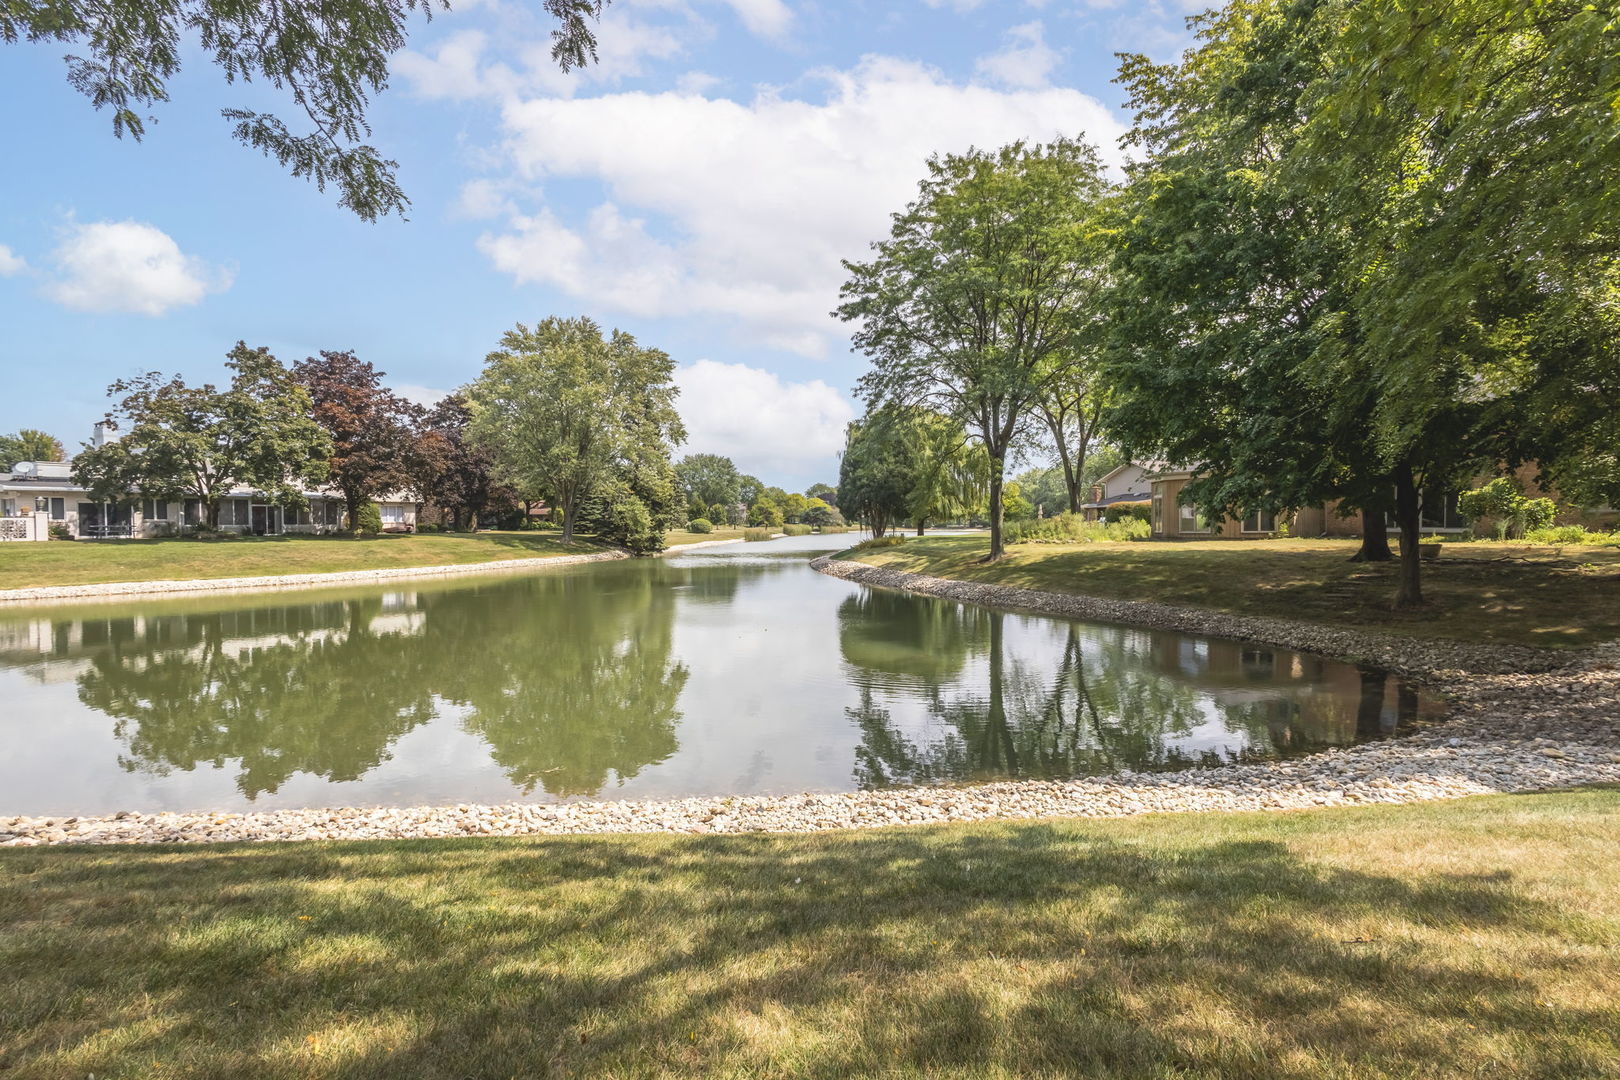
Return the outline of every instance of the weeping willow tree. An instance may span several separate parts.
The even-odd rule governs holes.
[[[992,474],[991,460],[982,445],[973,441],[961,423],[931,410],[894,405],[879,407],[849,426],[841,467],[839,493],[841,507],[879,537],[901,523],[911,523],[922,536],[928,523],[956,519],[981,511],[986,506]]]

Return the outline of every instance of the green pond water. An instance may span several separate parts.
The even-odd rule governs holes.
[[[1192,767],[1294,754],[1386,736],[1430,706],[1396,678],[1302,654],[1218,639],[1014,614],[859,586],[812,572],[807,560],[847,539],[807,537],[549,571],[321,592],[291,592],[64,608],[0,609],[0,815],[338,805],[391,805],[802,792]]]

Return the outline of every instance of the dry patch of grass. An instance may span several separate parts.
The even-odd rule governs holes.
[[[205,541],[182,539],[124,540],[7,544],[0,554],[0,589],[95,583],[293,574],[475,563],[596,552],[603,547],[586,539],[565,544],[556,533],[487,531],[474,534],[383,535],[374,537],[312,536],[247,537]]]
[[[989,544],[984,537],[941,537],[912,540],[897,548],[859,554],[861,562],[922,574],[1056,592],[1193,605],[1240,613],[1302,618],[1423,636],[1555,646],[1583,645],[1620,637],[1620,549],[1472,543],[1443,545],[1442,557],[1423,566],[1427,608],[1409,612],[1393,612],[1397,564],[1351,564],[1356,545],[1345,541],[1204,541],[1011,546],[1007,558],[994,564],[979,563]]]
[[[10,1077],[229,1076],[233,1077],[788,1076],[1356,1078],[1609,1075],[1620,1056],[1620,910],[1620,790],[1595,790],[1426,805],[1259,814],[934,827],[806,836],[541,838],[166,849],[0,851],[0,956],[8,986],[0,1021],[0,1073]]]

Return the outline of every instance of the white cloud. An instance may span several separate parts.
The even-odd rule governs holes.
[[[725,0],[750,32],[763,37],[778,39],[785,36],[792,23],[793,13],[782,0]]]
[[[1062,60],[1061,53],[1044,43],[1044,26],[1039,20],[1009,28],[1003,49],[979,59],[975,68],[979,74],[1000,85],[1020,89],[1036,89],[1048,85],[1050,76]]]
[[[808,81],[826,89],[820,101],[795,100],[765,89],[747,104],[686,93],[617,93],[588,98],[538,98],[506,105],[507,154],[516,177],[532,185],[550,178],[596,180],[603,188],[599,203],[579,221],[565,220],[553,209],[508,213],[504,228],[485,233],[479,245],[497,266],[522,282],[542,283],[603,307],[645,316],[718,315],[743,329],[751,339],[813,356],[822,355],[838,325],[828,317],[844,275],[840,259],[860,257],[888,231],[888,216],[913,198],[929,154],[1084,133],[1113,161],[1120,126],[1098,101],[1070,88],[1008,90],[952,83],[931,68],[891,58],[868,57],[850,71],[813,71]]]
[[[0,277],[7,277],[20,274],[29,269],[26,262],[20,255],[14,254],[8,246],[0,244]]]
[[[46,290],[48,296],[67,307],[80,311],[133,313],[156,316],[176,307],[198,304],[207,294],[228,288],[234,275],[227,269],[212,266],[198,257],[185,255],[173,239],[151,224],[128,221],[74,224],[53,255],[58,275]]]
[[[804,476],[821,469],[843,448],[845,426],[854,416],[854,409],[838,390],[819,380],[797,383],[785,382],[771,372],[741,364],[727,364],[705,359],[677,369],[675,380],[681,391],[679,409],[688,430],[687,453],[714,453],[731,457],[746,474]]]
[[[394,392],[405,399],[421,406],[430,408],[449,395],[452,391],[411,383],[401,383],[394,386]]]

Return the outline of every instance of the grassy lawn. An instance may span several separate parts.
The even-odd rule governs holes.
[[[1294,540],[1108,543],[1012,546],[1007,559],[988,566],[976,562],[989,549],[986,537],[908,539],[902,546],[861,553],[862,562],[923,574],[1050,591],[1196,605],[1240,613],[1304,618],[1424,636],[1553,646],[1580,645],[1620,638],[1620,549],[1585,547],[1554,548],[1477,543],[1446,545],[1440,559],[1424,564],[1426,610],[1396,613],[1390,607],[1396,586],[1396,564],[1351,564],[1354,542]]]
[[[601,551],[601,546],[583,539],[565,545],[555,532],[483,532],[475,534],[384,535],[371,538],[328,536],[247,537],[210,541],[180,539],[62,542],[4,545],[0,550],[0,589],[110,582],[270,575],[472,563]]]
[[[671,547],[721,540],[740,540],[743,536],[743,528],[717,528],[709,533],[696,533],[683,530],[675,530],[666,534],[666,544]]]
[[[920,828],[807,836],[539,838],[168,849],[16,849],[0,852],[1,1076],[67,1077],[954,1076],[1338,1078],[1614,1075],[1620,1041],[1620,789],[1590,790],[1401,807]]]

